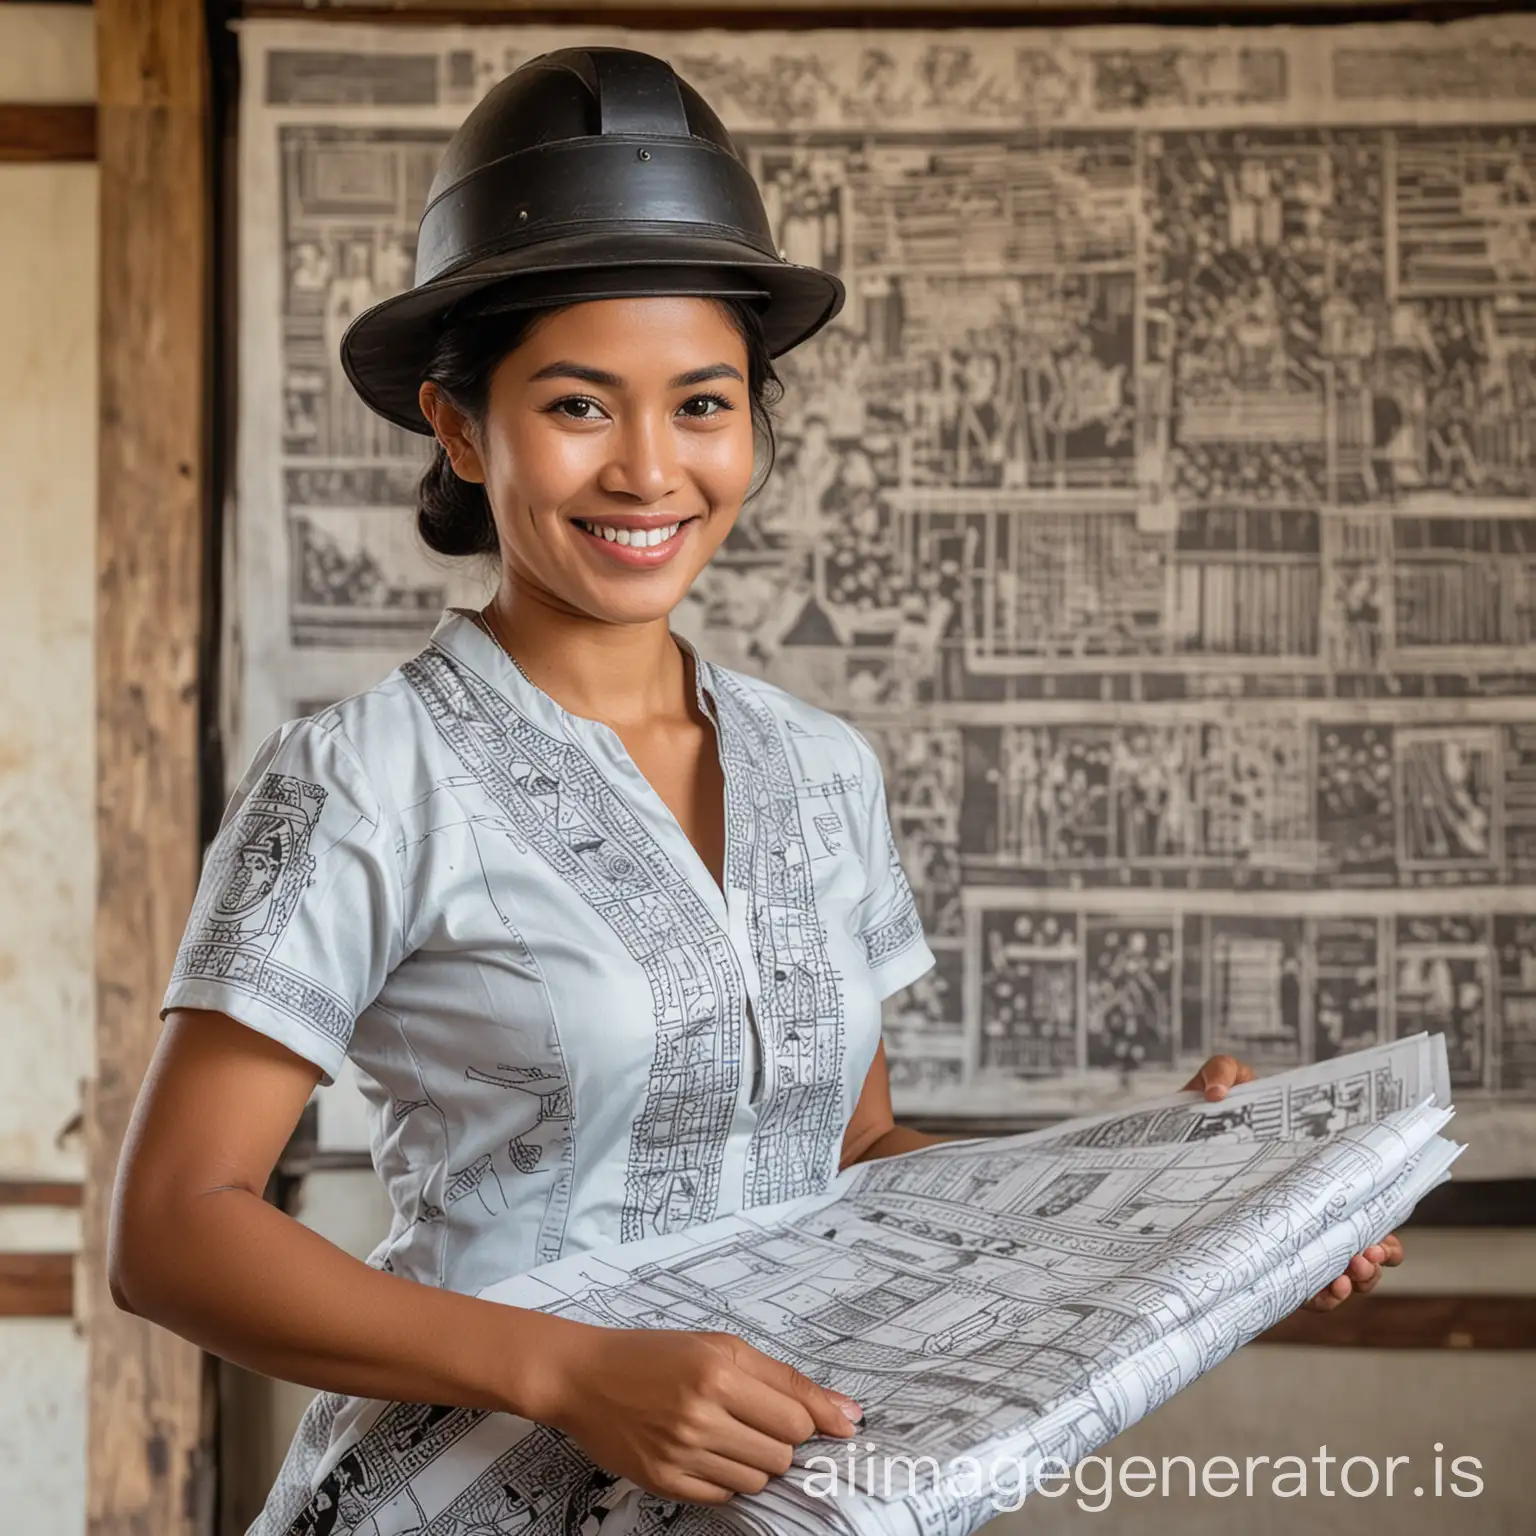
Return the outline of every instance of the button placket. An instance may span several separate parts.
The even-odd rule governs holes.
[[[745,853],[749,863],[755,850],[740,850],[733,838],[733,803],[737,792],[715,695],[707,682],[707,664],[689,642],[681,642],[691,659],[696,701],[714,729],[724,794],[725,852],[722,889],[726,910],[726,929],[736,961],[743,992],[745,1104],[757,1110],[766,1097],[770,1063],[763,1032],[759,1022],[756,999],[763,989],[762,952],[754,943],[751,919],[741,902],[751,900],[749,877],[745,891],[730,878],[738,863],[737,853]]]

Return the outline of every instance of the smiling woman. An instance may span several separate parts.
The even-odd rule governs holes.
[[[734,313],[707,298],[675,297],[613,300],[576,306],[541,322],[491,377],[486,411],[471,423],[428,382],[423,388],[423,409],[433,423],[458,479],[488,484],[490,505],[520,510],[497,529],[508,579],[495,609],[509,642],[519,614],[530,611],[517,589],[537,586],[540,597],[596,618],[630,624],[668,615],[728,533],[750,485],[754,461],[747,337],[757,317],[744,307]],[[569,359],[604,357],[608,368]],[[697,358],[724,359],[689,367]]]
[[[512,307],[494,296],[453,319],[438,341],[420,392],[421,410],[440,439],[420,491],[419,527],[428,546],[444,554],[500,553],[505,587],[496,607],[498,628],[512,646],[513,627],[531,611],[517,591],[624,623],[669,614],[726,536],[750,487],[759,448],[772,468],[772,406],[779,393],[758,310],[745,299],[677,295],[601,300],[546,310]],[[665,575],[642,586],[611,579],[631,570]],[[601,563],[572,564],[571,548],[591,548]],[[499,525],[494,506],[524,509],[524,516]]]

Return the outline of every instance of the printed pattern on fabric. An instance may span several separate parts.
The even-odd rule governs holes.
[[[765,1091],[760,1116],[748,1148],[743,1204],[749,1207],[790,1199],[819,1189],[833,1169],[844,1126],[842,1069],[845,1046],[843,991],[827,950],[792,772],[777,719],[743,682],[721,668],[708,669],[717,704],[716,718],[728,783],[728,882],[750,894],[748,921],[762,985],[755,1014],[764,1056]]]
[[[301,1511],[281,1527],[281,1536],[529,1536],[577,1536],[607,1528],[622,1536],[718,1536],[731,1529],[705,1509],[649,1496],[592,1464],[566,1436],[545,1427],[501,1419],[511,1443],[470,1448],[468,1437],[497,1417],[483,1410],[395,1404],[385,1411],[312,1491]],[[484,1465],[440,1506],[427,1507],[431,1464],[458,1451]]]
[[[273,953],[316,867],[309,848],[328,794],[323,787],[289,775],[268,772],[212,844],[188,929],[173,970],[173,981],[196,979],[237,987],[266,1001],[299,1023],[338,1044],[345,1045],[354,1024],[353,1012],[346,1001],[313,979],[274,960]]]
[[[619,1479],[591,1464],[574,1445],[554,1431],[537,1426],[495,1459],[424,1527],[423,1536],[476,1536],[485,1531],[518,1536],[579,1536],[584,1522]]]
[[[312,1499],[313,1471],[324,1459],[336,1418],[347,1401],[341,1394],[318,1392],[304,1411],[262,1512],[248,1529],[247,1536],[286,1536],[294,1522],[308,1509]]]
[[[355,1446],[344,1453],[317,1486],[304,1508],[287,1528],[283,1536],[350,1536],[363,1522],[374,1518],[398,1499],[415,1500],[409,1485],[415,1476],[464,1438],[485,1416],[484,1411],[431,1405],[392,1403]]]
[[[553,1175],[535,1245],[537,1263],[557,1259],[562,1252],[575,1178],[575,1123],[574,1102],[564,1048],[557,1032],[550,1030],[556,1072],[545,1066],[510,1065],[496,1062],[487,1065],[469,1064],[464,1070],[465,1081],[493,1086],[521,1099],[520,1128],[506,1141],[507,1166],[513,1177],[545,1170]],[[517,954],[530,970],[540,970],[536,956],[509,914],[488,872],[481,852],[481,871],[486,895]],[[448,1177],[452,1182],[458,1175],[450,1170]],[[509,1208],[502,1191],[503,1208]]]
[[[535,1247],[538,1263],[557,1258],[562,1250],[565,1217],[568,1209],[574,1168],[574,1150],[572,1094],[567,1080],[534,1067],[497,1064],[493,1069],[471,1065],[465,1069],[465,1079],[506,1090],[523,1098],[529,1123],[506,1141],[507,1165],[513,1175],[528,1175],[550,1166],[555,1176]],[[490,1156],[481,1159],[496,1184],[501,1210],[511,1209]],[[449,1173],[446,1200],[451,1205],[457,1197],[454,1189],[463,1181],[468,1169]]]
[[[888,818],[884,832],[893,891],[893,912],[886,920],[865,931],[861,937],[870,969],[877,969],[913,945],[925,941],[923,926],[910,885],[904,873]]]
[[[632,1131],[621,1220],[622,1241],[710,1220],[718,1210],[720,1170],[739,1083],[745,992],[730,940],[691,885],[582,750],[539,729],[502,694],[433,646],[402,668],[402,674],[419,694],[442,738],[552,871],[608,924],[644,972],[652,994],[656,1039],[645,1102]]]

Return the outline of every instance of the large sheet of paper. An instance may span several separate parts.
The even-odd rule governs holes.
[[[1420,1033],[1407,1039],[1238,1086],[1215,1104],[1185,1092],[1159,1100],[1139,1101],[1125,1109],[1061,1123],[1031,1138],[1084,1146],[1133,1146],[1220,1137],[1240,1139],[1323,1139],[1353,1126],[1375,1123],[1390,1113],[1433,1099],[1437,1104],[1450,1105],[1452,1090],[1444,1036]]]
[[[362,27],[252,22],[242,28],[239,479],[231,531],[229,769],[281,720],[367,686],[423,642],[441,606],[481,594],[480,574],[426,556],[408,514],[422,444],[368,415],[340,374],[336,346],[353,314],[410,281],[416,220],[445,139],[491,82],[532,54],[576,40],[625,43],[669,56],[718,109],[760,182],[782,248],[843,275],[848,309],[822,337],[785,360],[778,468],[676,620],[710,654],[850,716],[882,753],[896,833],[939,967],[892,1005],[886,1034],[899,1109],[956,1116],[1062,1117],[1176,1089],[1206,1055],[1225,1050],[1272,1073],[1427,1029],[1444,1033],[1476,1176],[1536,1171],[1536,19],[1507,16],[1437,27],[627,33],[616,29]]]
[[[726,1331],[859,1400],[867,1415],[854,1447],[827,1437],[800,1446],[790,1475],[718,1512],[688,1514],[592,1470],[558,1435],[514,1418],[447,1409],[411,1443],[409,1455],[432,1468],[408,1486],[423,1529],[459,1530],[448,1518],[475,1486],[592,1499],[606,1535],[684,1518],[765,1531],[968,1532],[993,1514],[1000,1469],[1022,1479],[1079,1461],[1302,1303],[1402,1220],[1426,1191],[1445,1179],[1460,1148],[1440,1134],[1450,1118],[1443,1037],[1367,1050],[1356,1061],[1369,1091],[1341,1094],[1341,1076],[1310,1068],[1238,1091],[1218,1106],[1185,1098],[1181,1123],[1163,1106],[1033,1135],[946,1144],[846,1169],[823,1194],[724,1218],[687,1231],[569,1256],[481,1292],[488,1300],[545,1310],[591,1325]],[[359,1417],[331,1459],[347,1463],[350,1488],[391,1488],[410,1411],[398,1405]],[[397,1528],[370,1506],[370,1536],[390,1536]],[[1308,1107],[1331,1095],[1339,1118],[1321,1118]],[[1233,1103],[1255,1110],[1251,1117],[1222,1117]]]

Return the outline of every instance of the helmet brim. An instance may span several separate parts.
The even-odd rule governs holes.
[[[759,300],[768,352],[776,358],[811,337],[839,313],[846,294],[840,279],[820,269],[773,259],[746,242],[698,235],[607,231],[556,239],[517,251],[499,254],[375,304],[356,318],[344,334],[340,347],[343,368],[354,389],[372,410],[405,430],[429,436],[432,430],[419,407],[419,390],[444,323],[453,308],[495,287],[506,286],[514,293],[516,278],[588,272],[621,273],[624,269],[679,265],[720,271],[722,284],[707,291],[718,298],[738,292],[730,279],[741,274],[740,295]],[[578,282],[558,300],[562,303],[582,302],[584,298],[643,297],[679,293],[677,286],[662,286],[638,273],[633,289],[606,276],[600,290],[584,295]]]

